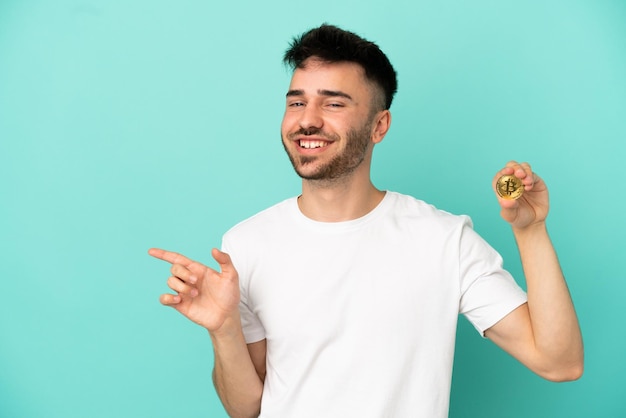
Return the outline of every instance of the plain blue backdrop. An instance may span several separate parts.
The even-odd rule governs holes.
[[[320,0],[303,4],[284,1],[206,1],[2,0],[0,10],[0,417],[225,417],[211,384],[212,350],[207,333],[157,302],[167,288],[168,266],[147,256],[147,248],[160,245],[210,264],[210,247],[219,246],[222,234],[233,224],[280,200],[298,194],[300,186],[280,146],[279,129],[290,74],[280,61],[291,37],[323,22],[335,23],[378,43],[391,59],[399,74],[399,92],[392,108],[393,128],[374,153],[374,180],[377,187],[412,194],[450,212],[471,215],[479,232],[504,255],[506,265],[523,286],[523,278],[511,232],[501,218],[489,185],[494,172],[510,159],[528,160],[549,185],[553,204],[549,224],[578,311],[586,344],[586,373],[578,382],[559,384],[542,381],[478,335],[463,318],[459,325],[450,417],[626,417],[622,379],[626,372],[623,297],[626,281],[623,265],[626,232],[623,164],[626,156],[626,3],[617,0],[527,1],[356,1]]]

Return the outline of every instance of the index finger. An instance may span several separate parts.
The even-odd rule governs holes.
[[[148,254],[156,258],[163,260],[172,264],[180,264],[187,267],[194,263],[194,261],[178,253],[157,248],[152,248],[148,250]]]

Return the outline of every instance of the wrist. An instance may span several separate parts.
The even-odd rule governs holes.
[[[543,221],[534,222],[528,225],[521,227],[516,226],[512,225],[512,230],[515,235],[535,234],[540,233],[547,233],[547,228],[545,220],[541,220]]]
[[[227,317],[219,328],[211,330],[207,329],[212,340],[214,344],[218,344],[222,342],[230,342],[234,340],[238,340],[242,338],[243,334],[239,312],[237,309],[233,314]]]
[[[515,240],[519,249],[526,248],[540,246],[544,243],[550,241],[545,221],[535,223],[522,227],[513,227],[512,229]]]

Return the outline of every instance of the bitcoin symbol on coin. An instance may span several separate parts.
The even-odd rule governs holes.
[[[496,191],[499,196],[504,199],[508,199],[512,200],[517,199],[523,195],[524,187],[522,181],[518,178],[514,176],[510,175],[503,175],[497,180],[496,185]]]

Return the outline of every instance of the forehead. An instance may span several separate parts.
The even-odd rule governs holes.
[[[366,79],[364,69],[358,64],[351,62],[344,62],[330,63],[311,58],[304,62],[302,67],[295,70],[292,76],[290,86],[290,90],[300,90],[305,93],[312,93],[318,90],[328,90],[343,91],[349,94],[371,94],[371,83]]]

